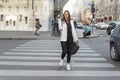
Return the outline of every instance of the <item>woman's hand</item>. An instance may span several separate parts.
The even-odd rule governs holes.
[[[74,41],[79,44],[79,40]]]
[[[79,44],[79,40],[75,41]]]

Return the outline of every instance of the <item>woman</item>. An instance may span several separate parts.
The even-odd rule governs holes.
[[[61,67],[64,63],[63,64],[64,61],[63,60],[67,53],[67,63],[66,68],[67,70],[71,70],[70,64],[71,56],[71,50],[73,42],[78,42],[78,38],[76,34],[74,24],[72,19],[71,21],[71,17],[70,14],[68,10],[67,10],[65,11],[64,11],[63,15],[63,19],[62,20],[58,20],[59,28],[61,32],[61,41],[60,39],[61,43],[62,50],[61,59],[59,64]]]

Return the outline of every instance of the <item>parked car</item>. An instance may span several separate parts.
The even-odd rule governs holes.
[[[76,28],[81,29],[83,29],[83,24],[81,23],[77,23],[76,26]]]
[[[120,60],[120,25],[118,25],[112,32],[112,33],[109,40],[110,50],[110,55],[112,60],[116,61]]]
[[[107,29],[109,25],[103,22],[101,22],[96,25],[96,29]]]
[[[108,28],[107,27],[106,31],[109,36],[111,34],[111,30],[115,28],[116,28],[116,26],[120,24],[120,21],[112,21],[111,23],[110,21]]]
[[[99,22],[95,24],[92,24],[93,27],[97,27],[101,22]]]

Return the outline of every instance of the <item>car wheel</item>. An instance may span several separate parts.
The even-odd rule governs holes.
[[[112,45],[111,43],[110,52],[111,59],[115,61],[119,61],[120,60],[120,56],[116,51],[113,43]]]

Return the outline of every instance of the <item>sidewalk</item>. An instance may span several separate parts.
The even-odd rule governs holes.
[[[35,34],[34,36],[34,31],[0,31],[0,40],[38,40],[36,39],[45,40],[53,40],[60,39],[60,37],[57,37],[51,36],[51,32],[49,31],[42,31],[41,30],[40,35],[36,36]],[[77,34],[80,39],[83,38],[82,32],[83,34],[83,29],[76,29]],[[91,38],[99,37],[99,34],[97,33],[93,33],[95,34],[92,34],[88,37]]]
[[[0,31],[0,40],[35,40],[39,37],[37,36],[35,36],[33,31]]]

